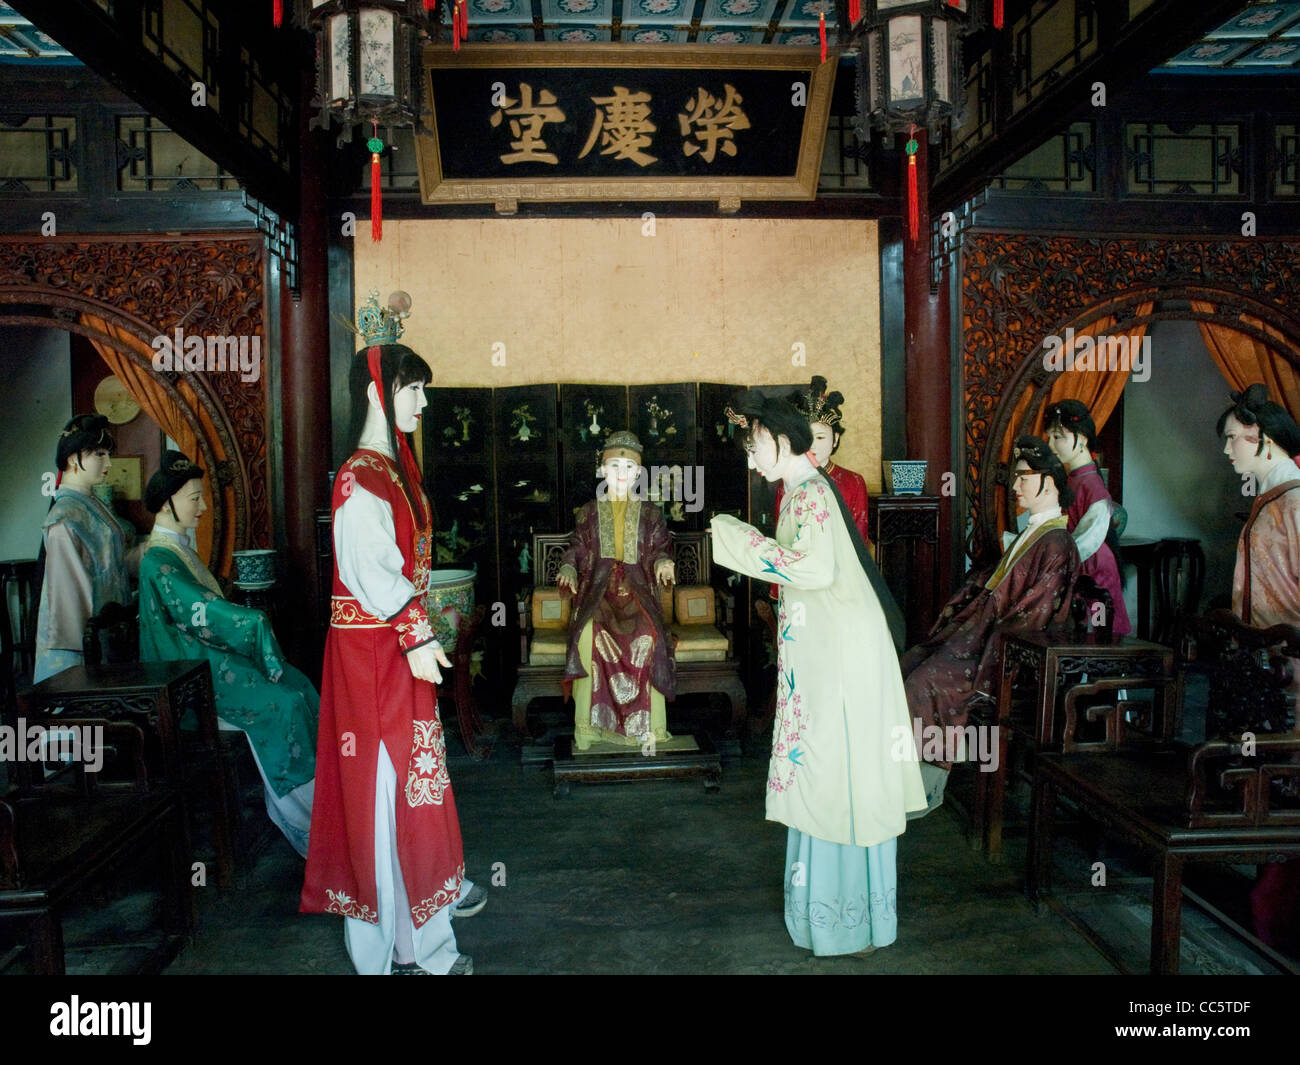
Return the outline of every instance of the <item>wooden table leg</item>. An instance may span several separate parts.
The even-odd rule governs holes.
[[[1041,771],[1036,771],[1033,779],[1026,877],[1026,894],[1038,913],[1043,912],[1043,900],[1051,891],[1053,821],[1056,798],[1056,788]]]
[[[1166,852],[1157,856],[1154,866],[1150,971],[1152,975],[1178,975],[1179,968],[1183,866],[1182,857]]]
[[[230,776],[227,772],[209,666],[205,661],[200,668],[204,675],[191,693],[197,697],[195,712],[203,742],[209,753],[206,767],[207,789],[213,822],[213,839],[217,857],[218,879],[221,889],[229,889],[235,885],[236,853],[237,843],[235,829],[239,819],[238,798],[230,784]],[[185,707],[177,707],[175,719],[179,721]],[[169,690],[167,698],[173,697]]]

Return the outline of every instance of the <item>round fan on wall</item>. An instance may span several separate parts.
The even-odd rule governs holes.
[[[115,375],[109,375],[99,382],[94,393],[94,407],[96,411],[107,418],[110,423],[117,425],[129,423],[140,413],[141,407],[132,397],[122,382]]]

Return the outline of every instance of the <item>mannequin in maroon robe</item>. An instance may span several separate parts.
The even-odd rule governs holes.
[[[1050,405],[1045,415],[1048,444],[1067,469],[1068,483],[1074,498],[1066,512],[1069,530],[1075,538],[1082,562],[1081,572],[1092,578],[1111,595],[1114,613],[1111,626],[1114,636],[1125,636],[1133,631],[1123,596],[1123,587],[1118,563],[1112,546],[1113,536],[1108,540],[1113,502],[1092,455],[1096,442],[1096,427],[1087,408],[1079,400],[1064,400]]]
[[[1220,418],[1216,429],[1225,442],[1224,450],[1237,474],[1253,482],[1255,498],[1238,543],[1233,590],[1233,610],[1246,624],[1261,628],[1279,624],[1300,625],[1300,471],[1296,469],[1300,447],[1300,428],[1284,408],[1271,400],[1264,384],[1255,384],[1242,393],[1232,393],[1233,405]],[[1263,864],[1250,898],[1256,932],[1265,943],[1284,949],[1300,948],[1300,860]],[[1296,686],[1300,686],[1300,668],[1296,669]]]
[[[905,653],[900,660],[909,707],[923,729],[965,727],[971,701],[983,695],[996,695],[1001,631],[1037,632],[1066,619],[1079,564],[1078,553],[1059,505],[1070,500],[1065,469],[1042,440],[1023,436],[1016,441],[1013,489],[1021,506],[1030,510],[1030,521],[991,573],[987,570],[972,577],[949,602],[928,638]],[[941,802],[947,775],[934,772],[950,768],[950,762],[937,762],[923,770],[931,810]]]

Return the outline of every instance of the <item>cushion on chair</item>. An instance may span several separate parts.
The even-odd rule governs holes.
[[[566,660],[569,640],[567,629],[548,629],[539,629],[534,636],[529,651],[529,665],[563,665]]]
[[[690,662],[723,661],[726,657],[728,642],[726,636],[711,624],[673,624],[670,632],[677,639],[675,656],[678,663]]]
[[[699,625],[712,625],[716,624],[714,589],[707,585],[684,585],[675,587],[674,594],[675,620],[680,624],[688,626]]]
[[[567,630],[570,621],[572,598],[557,587],[537,587],[532,594],[532,626],[535,631],[550,630]]]

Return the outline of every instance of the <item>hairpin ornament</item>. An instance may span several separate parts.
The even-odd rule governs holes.
[[[730,423],[740,426],[743,429],[749,429],[749,419],[745,416],[737,413],[729,406],[725,408],[724,413]]]

